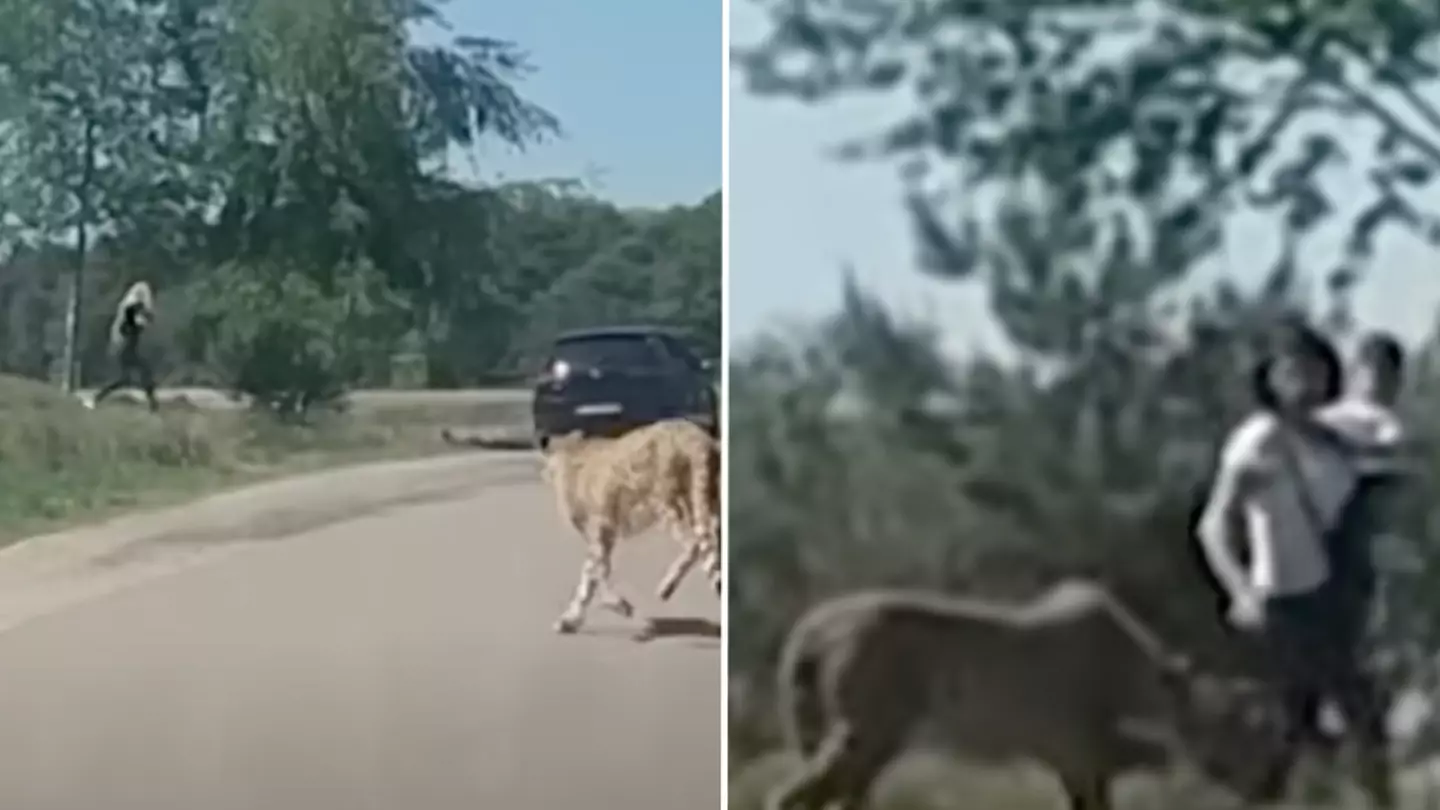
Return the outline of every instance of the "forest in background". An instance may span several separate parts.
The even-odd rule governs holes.
[[[767,36],[734,50],[735,75],[751,93],[815,105],[865,93],[904,97],[910,112],[840,145],[842,160],[886,161],[905,177],[919,273],[983,290],[1013,357],[955,359],[940,352],[937,325],[898,318],[876,297],[848,282],[842,310],[806,331],[765,337],[731,358],[729,442],[731,761],[739,766],[776,744],[770,690],[777,647],[796,616],[819,599],[861,586],[912,586],[1019,599],[1064,576],[1091,576],[1107,583],[1177,645],[1220,669],[1254,672],[1246,641],[1224,627],[1216,596],[1203,578],[1188,528],[1223,436],[1249,406],[1249,374],[1278,315],[1303,310],[1341,341],[1385,324],[1356,322],[1354,290],[1387,269],[1370,266],[1381,233],[1440,244],[1440,212],[1424,203],[1440,169],[1440,107],[1432,101],[1440,71],[1440,16],[1410,3],[1177,0],[1143,13],[1127,2],[1097,2],[1080,13],[1064,2],[821,3],[760,2],[771,18]],[[1440,678],[1440,513],[1432,496],[1440,464],[1440,335],[1413,340],[1405,413],[1423,451],[1421,476],[1379,552],[1385,576],[1378,662],[1397,691],[1436,697]],[[1198,279],[1236,217],[1265,218],[1280,236],[1278,256],[1243,281]],[[1318,267],[1300,261],[1303,247],[1322,237],[1341,246]],[[1434,715],[1408,743],[1411,756],[1435,751]],[[1339,140],[1336,119],[1365,124],[1358,139]],[[1348,168],[1360,179],[1338,190],[1332,177]]]
[[[419,40],[418,27],[444,31],[441,4],[415,0],[0,0],[0,372],[87,386],[113,373],[105,356],[113,307],[126,286],[144,278],[157,287],[159,314],[151,343],[165,384],[206,384],[250,393],[303,392],[302,401],[320,401],[353,386],[457,387],[513,382],[532,372],[546,341],[561,329],[627,322],[661,323],[689,329],[702,352],[718,357],[720,341],[721,193],[663,210],[618,207],[569,179],[482,185],[457,180],[450,163],[476,144],[523,149],[563,135],[562,117],[525,99],[522,80],[534,69],[520,45],[467,32],[451,32],[435,45]]]

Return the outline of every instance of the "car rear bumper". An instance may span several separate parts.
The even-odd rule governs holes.
[[[563,434],[578,430],[587,435],[616,435],[638,427],[667,419],[682,418],[690,419],[713,433],[715,429],[713,414],[649,409],[628,411],[615,414],[576,414],[574,403],[534,409],[535,436],[539,439]]]

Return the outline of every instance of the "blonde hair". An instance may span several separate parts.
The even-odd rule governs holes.
[[[112,324],[111,335],[112,343],[117,345],[124,341],[121,329],[125,319],[125,311],[137,303],[148,317],[153,317],[155,311],[153,290],[147,281],[138,281],[130,286],[118,304]]]

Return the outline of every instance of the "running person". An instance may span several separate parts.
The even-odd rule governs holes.
[[[119,371],[118,377],[98,391],[88,406],[92,408],[118,389],[128,386],[139,388],[144,391],[151,411],[158,410],[153,371],[140,348],[141,337],[153,319],[155,310],[152,290],[147,282],[141,280],[130,287],[121,300],[111,327],[111,349],[115,352]]]

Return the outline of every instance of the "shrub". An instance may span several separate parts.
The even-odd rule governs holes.
[[[194,289],[196,317],[192,323],[192,344],[201,347],[211,374],[232,392],[249,398],[255,404],[285,418],[301,417],[317,406],[337,406],[345,392],[348,372],[355,365],[344,338],[348,319],[348,302],[341,296],[328,295],[312,277],[289,267],[225,265]]]

